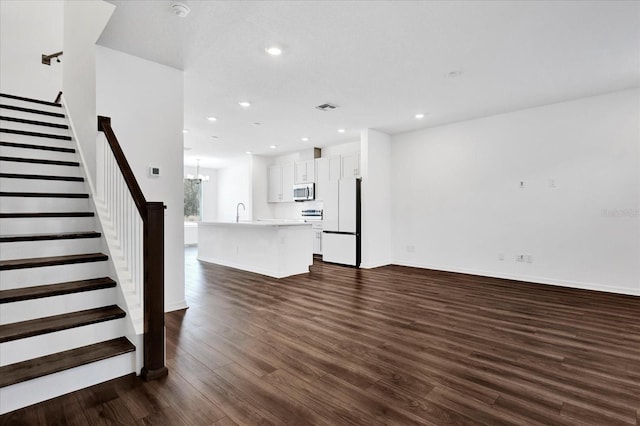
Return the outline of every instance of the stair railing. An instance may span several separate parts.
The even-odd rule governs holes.
[[[134,288],[130,290],[142,296],[144,332],[143,341],[144,351],[141,375],[145,380],[151,380],[165,376],[168,371],[165,365],[164,312],[164,204],[160,202],[147,202],[116,137],[111,126],[111,117],[98,116],[98,130],[103,133],[107,142],[103,148],[103,163],[99,169],[98,185],[96,189],[107,212],[122,254],[129,276]]]
[[[63,55],[63,51],[59,51],[49,55],[42,54],[41,56],[41,60],[42,64],[51,66],[51,59],[55,59],[57,63],[61,62],[59,58],[59,57]]]

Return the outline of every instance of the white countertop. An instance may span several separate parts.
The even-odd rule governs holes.
[[[302,221],[294,220],[288,220],[271,219],[267,220],[246,221],[234,222],[225,221],[203,222],[199,222],[199,225],[220,226],[249,226],[256,227],[254,226],[265,227],[279,227],[302,226],[311,226],[311,223],[307,223]]]

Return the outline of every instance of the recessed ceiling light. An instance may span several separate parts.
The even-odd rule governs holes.
[[[415,115],[416,120],[417,119],[420,119],[424,118],[425,114],[421,113],[419,113]]]
[[[307,137],[302,137],[301,140],[305,142],[310,140],[309,139],[308,137]]]
[[[183,134],[185,134],[189,133],[189,129],[183,129]]]
[[[346,130],[343,128],[341,128],[337,130],[339,133],[345,133]]]
[[[282,50],[280,47],[276,46],[270,46],[264,49],[269,54],[273,56],[278,56],[282,54]]]
[[[238,102],[240,106],[241,106],[245,108],[247,108],[251,106],[251,103],[247,101],[242,101]]]
[[[245,154],[251,155],[252,153],[252,151],[245,151]]]
[[[213,116],[209,116],[208,118],[207,116],[207,120],[213,122],[217,121],[217,118]]]
[[[270,145],[269,148],[271,149],[275,149],[278,147],[275,145]]]
[[[182,3],[178,2],[172,2],[170,6],[171,6],[172,11],[179,17],[183,17],[182,18],[186,17],[189,13],[190,12],[190,8],[186,5]]]

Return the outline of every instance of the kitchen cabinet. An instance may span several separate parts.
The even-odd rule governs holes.
[[[268,168],[268,187],[267,202],[293,202],[294,169],[294,164],[286,164],[284,165],[273,165]]]
[[[312,226],[312,230],[314,239],[313,248],[313,253],[321,255],[322,253],[322,235],[323,233],[322,228],[322,224],[313,224]]]
[[[299,161],[294,164],[294,183],[297,184],[310,183],[315,182],[315,160],[311,159],[312,160]]]
[[[315,160],[316,182],[316,200],[321,201],[324,199],[328,182],[340,180],[341,176],[341,159],[338,155],[334,157],[319,158]]]
[[[359,153],[354,153],[341,156],[342,164],[342,178],[355,178],[360,177],[359,160],[360,156]]]

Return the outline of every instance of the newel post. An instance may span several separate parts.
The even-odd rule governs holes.
[[[144,350],[144,365],[140,374],[144,380],[153,380],[167,375],[168,371],[165,365],[165,346],[164,341],[165,337],[164,322],[164,204],[160,202],[146,202],[147,216],[144,227]]]

